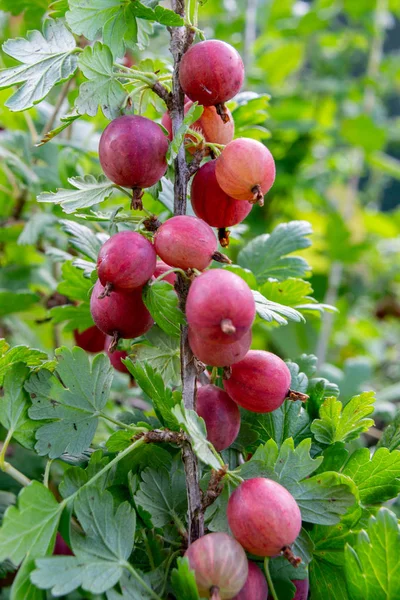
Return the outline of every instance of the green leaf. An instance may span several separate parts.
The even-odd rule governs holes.
[[[169,164],[172,164],[177,155],[182,144],[185,136],[188,130],[192,124],[200,118],[203,112],[204,108],[196,102],[192,104],[192,105],[186,114],[184,118],[182,123],[175,134],[173,139],[169,146],[169,149],[167,155],[167,160]]]
[[[399,411],[392,422],[384,429],[383,434],[381,438],[378,443],[378,447],[383,447],[387,448],[391,451],[397,449],[400,445],[400,411]]]
[[[278,477],[281,485],[290,489],[300,481],[306,478],[312,473],[318,469],[323,459],[320,457],[314,459],[310,457],[311,443],[311,438],[303,440],[295,449],[293,438],[287,438],[281,446],[274,470]],[[253,456],[252,460],[266,460],[273,444],[276,453],[278,450],[276,443],[271,440],[259,448]]]
[[[39,350],[20,345],[21,346],[15,346],[11,348],[4,339],[0,339],[0,385],[3,385],[4,377],[8,370],[11,368],[17,363],[21,362],[28,366],[33,368],[41,366],[47,359],[47,354]]]
[[[158,22],[161,24],[168,26],[184,26],[184,20],[174,11],[170,10],[158,5],[153,9],[149,6],[145,6],[144,2],[135,1],[133,4],[133,9],[136,16],[145,19]]]
[[[79,66],[84,75],[89,80],[80,85],[79,91],[79,95],[75,102],[75,108],[79,114],[86,114],[90,116],[96,116],[99,104],[103,113],[107,118],[112,119],[117,118],[121,113],[127,94],[124,88],[117,78],[117,74],[113,68],[113,57],[109,48],[97,41],[93,47],[87,46],[83,52],[79,57]]]
[[[171,582],[174,594],[178,600],[200,600],[196,583],[195,574],[190,568],[188,559],[185,557],[181,557],[177,559],[177,567],[172,570],[171,577]]]
[[[146,306],[154,320],[167,334],[178,337],[180,336],[180,325],[185,323],[185,317],[178,305],[178,297],[172,285],[165,281],[159,281],[144,287],[143,300]]]
[[[11,111],[20,111],[30,108],[42,100],[56,84],[69,79],[76,69],[77,65],[77,58],[74,53],[76,46],[75,39],[62,20],[46,19],[43,28],[43,34],[38,31],[29,32],[26,39],[22,38],[8,40],[3,46],[4,52],[22,64],[0,71],[0,89],[7,88],[22,83],[18,90],[7,100],[6,105]]]
[[[358,116],[342,120],[341,135],[351,146],[361,147],[367,152],[382,150],[385,145],[387,136],[386,128],[378,126],[368,114],[360,114]]]
[[[373,168],[378,170],[396,179],[400,179],[400,160],[397,159],[382,152],[374,152],[367,157],[367,161]]]
[[[111,18],[115,18],[121,8],[121,0],[69,0],[69,10],[66,14],[66,19],[69,26],[76,35],[83,35],[89,40],[94,41],[100,31]]]
[[[44,136],[40,141],[40,142],[36,144],[37,147],[41,147],[48,142],[53,139],[63,131],[69,127],[72,123],[82,116],[78,114],[73,114],[66,116],[60,118],[61,125],[47,132]]]
[[[119,452],[125,449],[131,445],[133,441],[133,435],[132,431],[124,430],[118,430],[111,435],[108,439],[106,443],[107,450],[110,452]]]
[[[72,300],[83,301],[88,301],[89,297],[89,292],[92,288],[92,284],[91,280],[85,277],[83,271],[73,265],[71,261],[66,261],[62,266],[62,274],[63,280],[57,285],[57,291],[61,294],[63,294]]]
[[[38,302],[39,298],[37,294],[27,291],[11,291],[4,289],[0,289],[0,318],[6,315],[25,311],[32,307],[32,305]]]
[[[289,320],[297,322],[305,321],[304,317],[297,310],[269,300],[258,291],[252,291],[254,297],[257,314],[260,318],[268,322],[274,321],[280,325],[287,325]]]
[[[400,580],[398,576],[400,565],[400,532],[397,517],[386,508],[381,508],[376,517],[372,516],[365,531],[361,531],[352,545],[347,545],[345,549],[345,571],[347,584],[351,600],[397,600],[400,596]]]
[[[180,358],[179,339],[168,335],[156,326],[153,326],[149,332],[145,335],[146,343],[133,344],[131,353],[138,362],[146,362],[156,371],[161,375],[162,379],[170,385],[180,385]]]
[[[33,3],[29,0],[0,0],[0,8],[2,11],[9,12],[15,16],[23,17],[24,25],[29,28],[40,26],[41,21],[48,5],[47,0],[37,0]]]
[[[389,452],[386,448],[381,448],[377,450],[371,458],[369,448],[360,448],[351,455],[342,471],[342,473],[350,477],[358,487],[361,501],[365,504],[376,504],[385,502],[390,499],[397,497],[400,491],[400,451]]]
[[[40,427],[36,433],[37,440],[36,449],[40,455],[47,455],[51,458],[57,458],[65,452],[76,454],[80,453],[89,447],[97,428],[98,416],[108,399],[113,376],[113,371],[108,358],[103,354],[96,355],[91,364],[86,352],[80,348],[76,347],[72,350],[63,347],[55,351],[58,362],[55,374],[42,370],[31,376],[24,388],[30,393],[33,405],[29,410],[29,417],[34,420],[47,420],[51,422]]]
[[[62,228],[68,235],[70,244],[81,253],[96,263],[99,250],[104,242],[108,239],[108,236],[104,234],[95,234],[90,228],[70,220],[62,219],[60,222]]]
[[[35,587],[30,578],[32,572],[35,568],[35,559],[28,553],[21,565],[18,571],[10,592],[10,600],[47,600],[44,592]]]
[[[206,438],[206,427],[204,421],[194,410],[185,409],[183,403],[180,405],[176,405],[172,411],[179,423],[190,437],[193,449],[200,460],[214,469],[219,470],[222,466],[212,450],[212,446]]]
[[[0,561],[8,558],[18,566],[29,551],[33,556],[44,556],[53,545],[63,506],[57,502],[52,493],[43,485],[36,481],[34,481],[21,491],[18,497],[18,507],[10,506],[6,511],[0,533]]]
[[[28,409],[30,405],[29,397],[23,386],[25,381],[29,374],[29,369],[22,363],[15,363],[7,372],[4,379],[4,395],[0,400],[0,422],[19,443],[28,448],[33,448],[35,443],[35,430],[41,425],[31,421],[28,417]]]
[[[71,304],[54,307],[49,311],[54,324],[67,322],[64,329],[68,331],[72,331],[76,329],[81,332],[90,327],[94,324],[91,316],[89,302],[83,303],[76,306]]]
[[[68,181],[76,189],[72,190],[68,189],[59,189],[55,192],[42,192],[37,198],[38,202],[46,202],[61,205],[65,213],[69,214],[73,213],[77,210],[90,207],[94,205],[102,202],[110,196],[114,190],[114,184],[102,175],[97,178],[91,175],[85,175],[87,176],[69,178]]]
[[[147,362],[144,363],[137,361],[133,363],[129,360],[123,360],[124,363],[134,377],[137,383],[140,387],[147,395],[152,400],[155,411],[161,423],[170,429],[175,430],[179,430],[179,423],[173,413],[173,408],[179,401],[179,397],[168,388],[164,383],[161,375],[155,371],[153,367]]]
[[[146,590],[135,578],[131,573],[124,572],[118,586],[121,590],[121,594],[114,589],[106,591],[107,600],[154,600],[154,596],[151,592]],[[144,574],[136,570],[136,571],[146,583],[151,591],[152,585],[152,581],[149,579],[158,571],[154,571],[149,574]]]
[[[150,522],[153,527],[159,528],[163,527],[172,521],[176,522],[182,530],[182,524],[181,519],[184,517],[187,510],[185,478],[183,471],[176,469],[171,472],[165,468],[159,469],[148,468],[140,473],[141,481],[139,491],[135,494],[134,499],[136,505],[140,513],[143,511],[149,514],[150,518]]]
[[[301,314],[303,312],[307,313],[314,312],[321,314],[327,309],[333,311],[337,309],[320,304],[311,296],[313,290],[310,283],[301,279],[290,277],[284,281],[278,281],[272,278],[261,286],[260,291],[269,301],[278,303],[282,305],[296,309],[296,313],[300,311],[301,319],[304,320],[304,318]]]
[[[243,416],[244,421],[250,425],[252,429],[258,433],[260,441],[265,443],[270,439],[274,439],[279,448],[287,437],[292,437],[296,443],[310,436],[310,418],[304,409],[301,401],[293,401],[287,400],[276,410],[271,413],[260,414],[252,413],[246,410]]]
[[[312,590],[313,600],[341,600],[354,600],[349,598],[344,572],[343,568],[337,566],[323,561],[314,559],[310,565],[310,586]]]
[[[85,532],[84,536],[73,530],[71,536],[72,548],[75,556],[60,556],[36,560],[37,568],[31,576],[32,582],[41,589],[51,589],[54,596],[64,596],[79,587],[94,594],[101,594],[115,585],[120,579],[127,561],[132,551],[136,524],[136,514],[128,502],[122,502],[114,513],[113,498],[110,492],[106,491],[102,493],[96,488],[91,487],[82,489],[74,503],[75,511],[78,519]]]
[[[308,237],[312,232],[311,225],[305,221],[292,221],[286,224],[279,224],[271,234],[265,234],[255,238],[239,253],[238,260],[239,265],[252,271],[256,277],[258,284],[263,284],[270,278],[274,278],[280,281],[292,277],[302,277],[311,270],[307,261],[300,257],[286,256],[296,251],[309,247],[311,243]]]
[[[315,420],[311,426],[311,430],[315,436],[316,440],[324,444],[330,444],[340,441],[350,441],[358,438],[361,434],[369,429],[374,424],[373,420],[365,417],[373,413],[375,397],[374,392],[365,392],[363,394],[353,397],[344,408],[341,402],[333,397],[326,399],[320,409],[320,419]]]
[[[296,568],[291,565],[285,557],[275,557],[270,560],[269,567],[270,572],[278,598],[293,599],[296,589],[291,580],[299,580],[307,578],[307,569],[303,562]]]

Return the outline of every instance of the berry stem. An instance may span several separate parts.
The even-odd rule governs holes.
[[[221,597],[219,592],[219,588],[216,586],[212,586],[210,589],[210,597],[209,595],[210,600],[221,600]]]
[[[215,106],[217,113],[221,118],[224,123],[230,122],[229,121],[229,116],[227,112],[227,109],[224,103],[218,103],[220,104],[216,104]]]
[[[273,599],[274,600],[279,600],[278,596],[274,587],[269,568],[269,561],[270,561],[269,557],[265,557],[264,562],[264,568],[268,584],[269,593],[270,593]]]
[[[219,252],[215,252],[212,256],[212,259],[218,262],[225,264],[232,264],[232,261],[225,255]]]
[[[218,231],[218,237],[220,245],[224,248],[228,247],[229,245],[229,241],[230,231],[225,228],[219,228]]]
[[[299,400],[303,402],[305,402],[308,400],[309,396],[306,394],[296,391],[289,389],[287,396],[287,398],[294,401]]]
[[[118,343],[119,339],[119,335],[118,331],[114,331],[112,336],[112,340],[110,344],[108,349],[110,353],[112,353],[116,350]]]
[[[300,565],[302,561],[300,557],[296,557],[293,552],[290,546],[284,546],[281,551],[284,557],[289,561],[292,566],[296,568]]]
[[[253,198],[250,202],[253,204],[258,204],[262,207],[264,204],[264,198],[261,187],[258,183],[250,190],[253,194]]]
[[[185,271],[183,269],[177,268],[171,268],[158,276],[152,283],[152,285],[163,279],[167,276],[173,273],[178,273],[183,277],[187,279],[187,275]]]

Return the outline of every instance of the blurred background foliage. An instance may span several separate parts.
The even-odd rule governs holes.
[[[277,179],[263,209],[255,207],[244,224],[233,229],[230,254],[234,261],[244,242],[272,230],[277,224],[293,220],[308,220],[313,226],[312,246],[301,252],[312,267],[310,278],[316,300],[337,306],[339,313],[308,319],[307,324],[291,323],[280,329],[262,322],[255,327],[254,346],[268,348],[293,359],[306,352],[318,355],[320,373],[340,386],[343,400],[363,389],[376,389],[378,426],[393,419],[400,396],[400,148],[399,92],[400,88],[400,0],[210,0],[201,7],[199,25],[208,37],[216,37],[235,45],[245,59],[247,79],[243,93],[230,104],[236,123],[236,135],[258,138],[271,149],[277,164]],[[38,193],[69,186],[68,177],[100,173],[97,155],[98,138],[107,121],[100,111],[95,118],[82,117],[51,142],[36,148],[42,133],[59,124],[59,118],[71,112],[79,80],[64,88],[65,97],[60,105],[60,85],[39,106],[21,113],[12,113],[4,105],[10,90],[0,91],[0,332],[12,344],[26,344],[50,352],[63,343],[72,344],[71,334],[47,319],[61,275],[61,263],[74,255],[60,221],[67,217],[59,206],[36,203]],[[0,41],[40,28],[44,14],[63,15],[68,3],[58,0],[51,5],[45,0],[0,0]],[[134,64],[149,58],[163,70],[168,59],[168,33],[156,24],[148,46],[125,57]],[[151,118],[160,118],[162,106],[148,91],[135,99],[135,108]],[[167,216],[166,207],[146,194],[145,203],[149,210]],[[109,226],[68,216],[100,233]],[[107,203],[107,210],[127,204],[117,196]],[[3,53],[1,66],[13,66],[13,60]]]

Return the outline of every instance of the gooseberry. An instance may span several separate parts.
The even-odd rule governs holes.
[[[257,556],[265,557],[277,555],[286,547],[293,543],[299,534],[301,527],[301,516],[299,508],[293,496],[280,484],[267,478],[254,478],[243,482],[231,495],[228,502],[227,515],[229,526],[234,536],[246,551]]]
[[[219,367],[230,366],[244,358],[250,348],[252,340],[251,330],[245,333],[242,338],[229,344],[223,343],[216,343],[208,340],[197,335],[193,329],[189,328],[188,338],[190,346],[194,355],[201,361],[207,365]]]
[[[198,276],[190,287],[186,305],[186,314],[188,323],[197,336],[204,338],[211,342],[229,344],[242,338],[251,328],[255,315],[255,303],[252,292],[246,282],[239,276],[227,270],[221,269],[213,269]]]
[[[205,106],[201,117],[189,127],[199,132],[204,136],[205,141],[217,144],[227,145],[233,139],[234,133],[234,123],[231,112],[227,108],[225,109],[226,119],[225,123],[218,114],[214,106]],[[167,110],[164,114],[161,120],[162,125],[166,128],[169,134],[169,138],[172,142],[173,137],[171,116]],[[184,113],[187,113],[193,103],[189,100],[184,107]],[[186,134],[185,141],[194,141],[190,134]],[[189,147],[190,152],[195,151]]]
[[[196,403],[196,411],[198,415],[204,419],[207,430],[207,439],[212,443],[216,450],[221,451],[229,447],[234,441],[239,433],[240,425],[240,412],[237,405],[231,400],[226,392],[214,385],[209,384],[201,387],[197,390]]]
[[[248,577],[244,586],[240,592],[235,596],[233,600],[268,600],[268,586],[264,575],[258,565],[251,561],[249,561],[248,566],[249,568]]]
[[[225,390],[237,404],[248,410],[259,413],[271,412],[280,406],[288,395],[291,381],[291,375],[287,366],[279,357],[272,353],[258,350],[250,350],[242,361],[233,364],[230,378],[224,381]]]
[[[125,364],[121,362],[121,359],[126,359],[128,355],[126,351],[122,350],[116,350],[111,353],[109,349],[113,342],[113,338],[110,336],[106,336],[106,342],[104,348],[105,351],[110,360],[110,362],[114,369],[120,372],[124,373],[129,374],[129,371]]]
[[[166,272],[171,270],[171,266],[167,265],[165,262],[161,260],[157,260],[155,272],[154,270],[154,277],[156,278],[165,273]],[[171,272],[162,279],[166,281],[172,285],[174,285],[176,281],[176,273]]]
[[[189,546],[185,553],[191,568],[194,572],[198,589],[200,595],[207,598],[218,597],[222,600],[229,600],[237,594],[245,584],[248,573],[248,561],[242,546],[226,533],[217,532],[208,534],[198,539]]]
[[[97,353],[102,351],[104,347],[105,340],[105,336],[103,332],[98,329],[95,325],[79,333],[76,329],[73,333],[76,344],[83,349],[88,352],[93,353]]]

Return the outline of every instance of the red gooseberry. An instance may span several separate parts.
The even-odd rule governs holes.
[[[242,338],[230,344],[211,342],[206,339],[199,336],[189,327],[189,343],[193,353],[198,359],[207,365],[221,367],[226,366],[230,366],[244,358],[250,348],[252,340],[251,330],[245,333]]]
[[[240,425],[240,412],[237,405],[231,400],[226,392],[214,385],[209,384],[201,387],[197,390],[196,401],[196,411],[198,415],[204,419],[207,430],[207,439],[212,443],[216,450],[221,451],[229,447],[234,441],[239,433]]]

